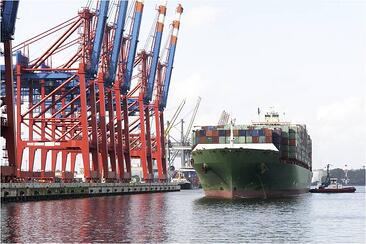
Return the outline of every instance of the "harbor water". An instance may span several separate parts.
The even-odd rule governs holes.
[[[321,243],[365,243],[365,187],[357,187],[357,191],[353,193],[329,194],[305,194],[292,198],[268,200],[218,200],[205,198],[202,190],[186,190],[179,192],[143,194],[74,199],[1,204],[1,242],[131,242],[136,243],[157,242],[182,243],[189,242],[196,243],[219,242],[223,243],[232,242],[273,242],[302,243],[306,242]]]

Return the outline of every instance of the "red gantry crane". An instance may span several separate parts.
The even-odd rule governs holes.
[[[142,170],[142,176],[145,181],[152,181],[153,177],[153,159],[151,130],[150,119],[151,102],[156,74],[163,31],[166,12],[166,1],[164,1],[157,7],[157,15],[152,44],[150,50],[143,50],[138,55],[137,63],[139,70],[137,76],[137,84],[134,90],[130,91],[129,96],[137,102],[136,113],[133,114],[135,118],[136,126],[134,123],[130,124],[130,130],[133,137],[131,143],[131,153],[134,158],[139,158]]]
[[[136,54],[144,5],[142,0],[135,0],[131,16],[127,15],[128,1],[106,1],[98,1],[96,10],[92,11],[90,7],[85,7],[74,17],[11,48],[11,37],[14,32],[15,19],[18,2],[3,1],[1,38],[5,48],[5,75],[7,116],[6,148],[9,154],[9,167],[2,167],[2,181],[27,181],[31,180],[54,181],[56,177],[56,171],[61,169],[61,179],[65,182],[73,181],[76,162],[81,160],[85,180],[89,182],[125,182],[131,180],[131,158],[140,160],[143,172],[143,177],[146,182],[154,181],[153,168],[156,159],[159,181],[166,181],[166,172],[163,112],[166,105],[173,64],[182,7],[178,5],[176,18],[173,22],[167,59],[159,62],[159,56],[166,12],[166,1],[158,6],[152,45],[149,50],[143,50]],[[29,51],[40,42],[45,40],[52,41],[48,48],[38,56],[29,55]],[[40,171],[35,170],[36,158],[40,158]],[[16,65],[11,65],[11,54],[16,56]],[[14,98],[10,97],[14,91],[12,84],[16,86]],[[150,123],[155,118],[155,129]],[[11,77],[14,69],[16,78]],[[57,65],[53,65],[55,60],[59,61]],[[154,90],[155,98],[151,102]],[[130,20],[130,26],[125,24]],[[23,155],[26,150],[27,158]],[[11,115],[12,110],[16,116]]]

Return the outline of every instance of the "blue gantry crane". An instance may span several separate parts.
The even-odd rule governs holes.
[[[103,41],[103,37],[105,32],[106,23],[108,16],[109,0],[102,0],[104,1],[100,1],[100,5],[98,14],[98,18],[95,33],[90,61],[89,68],[87,64],[87,69],[86,74],[87,78],[94,78],[97,73],[98,73],[98,69],[100,60],[101,49]]]
[[[160,6],[159,4],[157,23],[156,21],[156,26],[153,45],[152,50],[152,57],[149,70],[148,77],[145,94],[144,95],[143,101],[145,105],[149,104],[151,101],[153,93],[154,84],[156,76],[157,68],[159,57],[160,50],[162,37],[163,33],[165,16],[166,14],[166,7],[167,1],[164,1]]]
[[[138,40],[139,36],[142,17],[144,4],[142,0],[137,0],[135,4],[135,9],[133,19],[134,19],[132,29],[131,37],[128,54],[127,59],[126,67],[124,76],[124,80],[122,86],[122,95],[126,95],[130,89],[132,76],[134,65],[137,48]]]
[[[12,42],[15,29],[15,24],[19,5],[19,1],[15,0],[16,1],[2,1],[1,18],[1,40],[4,44],[5,74],[5,95],[0,102],[1,106],[6,106],[6,118],[1,116],[1,134],[5,137],[6,143],[6,149],[8,153],[9,166],[1,166],[2,180],[6,177],[5,181],[9,180],[15,176],[16,156],[16,141],[15,108],[14,104],[15,102],[14,91],[13,74],[12,51]]]
[[[173,22],[173,26],[172,35],[171,35],[169,48],[168,55],[168,59],[167,64],[164,81],[163,85],[162,98],[160,102],[159,108],[160,110],[164,110],[167,104],[167,100],[169,91],[170,83],[173,67],[177,42],[178,35],[180,24],[181,15],[183,12],[183,7],[179,4],[176,10],[176,18]]]
[[[106,73],[105,81],[105,85],[107,86],[111,86],[113,82],[114,83],[116,75],[116,72],[120,55],[120,52],[123,41],[123,35],[126,17],[128,2],[129,1],[121,1],[119,4],[118,15],[116,24],[112,50],[111,55],[109,69],[107,75]]]

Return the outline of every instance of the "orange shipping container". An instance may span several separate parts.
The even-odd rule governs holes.
[[[199,136],[199,143],[202,144],[207,143],[207,138],[205,136],[201,136],[200,138]]]
[[[211,130],[207,130],[206,132],[206,136],[213,136],[213,131]]]

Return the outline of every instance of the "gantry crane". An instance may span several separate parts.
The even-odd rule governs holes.
[[[72,181],[78,156],[82,160],[85,180],[90,181],[129,181],[131,177],[131,158],[138,158],[142,162],[145,181],[153,181],[152,168],[154,158],[157,162],[159,180],[166,181],[166,168],[164,151],[165,143],[163,134],[164,130],[163,115],[170,83],[181,13],[184,9],[179,5],[177,9],[177,16],[173,23],[173,31],[170,37],[169,55],[167,61],[159,59],[159,55],[166,11],[166,1],[159,5],[152,46],[150,50],[144,50],[136,54],[144,5],[142,0],[134,1],[132,16],[127,17],[132,21],[126,28],[128,1],[117,1],[116,11],[109,11],[110,1],[99,1],[95,12],[86,7],[79,11],[78,15],[58,25],[15,46],[12,50],[17,57],[15,72],[17,119],[16,130],[17,152],[12,154],[14,158],[13,174],[18,180],[37,179],[54,180],[58,161],[61,161],[61,176],[64,182]],[[27,57],[26,53],[36,42],[61,32],[60,37],[51,39],[54,41],[47,50],[37,57]],[[50,60],[54,57],[73,47],[77,47],[74,53],[58,66],[53,66]],[[41,172],[34,171],[35,153],[40,152]],[[28,169],[24,170],[23,151],[28,148]],[[150,128],[150,118],[155,118],[155,128]],[[23,136],[25,126],[28,128],[27,137]],[[14,21],[14,8],[17,2],[11,7]],[[154,89],[156,94],[154,101],[151,101]],[[6,63],[7,70],[12,70],[12,66]],[[2,40],[5,33],[2,27]],[[28,103],[22,104],[25,99]],[[7,89],[7,93],[13,89]],[[5,81],[14,80],[10,78]]]
[[[168,179],[167,174],[167,167],[165,146],[166,144],[164,129],[164,110],[167,104],[168,95],[173,67],[175,55],[176,48],[178,39],[178,35],[180,26],[181,16],[183,12],[183,8],[181,4],[177,5],[175,17],[171,25],[171,29],[169,38],[168,42],[168,46],[167,50],[168,54],[165,58],[163,57],[158,68],[159,73],[158,74],[156,88],[156,95],[154,105],[154,109],[156,128],[156,138],[157,156],[156,156],[158,163],[158,177],[160,181],[165,181]],[[159,165],[161,165],[161,170],[159,170]]]
[[[193,124],[196,117],[201,100],[201,97],[198,97],[196,104],[193,110],[191,118],[187,128],[186,129],[184,134],[184,125],[183,127],[184,122],[182,118],[180,122],[181,126],[181,136],[180,141],[176,142],[178,143],[173,143],[172,147],[167,149],[175,151],[174,152],[174,153],[170,159],[169,161],[169,165],[170,167],[173,163],[178,154],[180,153],[181,161],[181,167],[184,167],[187,152],[189,155],[193,147],[190,144],[189,139],[191,135],[192,131]]]

